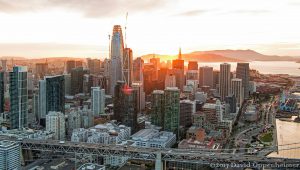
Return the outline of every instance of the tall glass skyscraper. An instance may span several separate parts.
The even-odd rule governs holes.
[[[5,85],[4,80],[5,82],[5,72],[1,71],[0,74],[0,113],[3,113],[4,111],[4,104],[5,100],[4,102]]]
[[[55,111],[59,112],[64,113],[65,97],[65,86],[64,77],[63,75],[60,75],[56,76],[46,76],[44,80],[40,80],[39,85],[39,110],[40,118],[45,118],[49,111]]]
[[[27,122],[28,112],[28,95],[27,74],[27,67],[23,66],[15,66],[14,68],[13,66],[13,71],[9,73],[10,80],[10,127],[11,129],[15,129],[17,128],[21,129],[28,126]]]
[[[115,87],[117,83],[117,81],[123,80],[123,72],[122,67],[123,69],[122,63],[123,65],[124,46],[123,40],[122,29],[120,25],[115,25],[113,29],[113,33],[111,43],[110,62],[111,60],[110,67],[110,74],[109,72],[110,78],[110,94],[114,96],[115,94]]]

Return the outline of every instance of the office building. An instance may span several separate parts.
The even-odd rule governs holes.
[[[105,113],[104,108],[105,110],[105,89],[101,89],[100,87],[92,87],[91,90],[91,101],[92,99],[91,108],[94,116],[98,116]]]
[[[243,95],[245,99],[248,99],[249,95],[249,80],[250,76],[249,69],[249,63],[237,63],[236,74],[236,78],[242,79],[242,86],[244,90],[243,91],[244,94]]]
[[[71,74],[64,74],[63,77],[64,75],[65,89],[65,95],[71,95]]]
[[[124,81],[118,81],[116,86],[115,89],[115,95],[113,103],[114,105],[113,112],[114,110],[114,119],[120,122],[126,126],[131,127],[131,128],[134,133],[137,129],[137,115],[138,111],[137,100],[137,91],[126,85]]]
[[[224,63],[220,65],[220,69],[219,84],[219,92],[221,99],[221,101],[224,101],[226,96],[228,96],[230,94],[231,74],[230,69],[231,71],[231,65],[227,63]]]
[[[244,99],[243,98],[244,93],[242,85],[242,79],[234,78],[236,79],[232,79],[231,82],[231,94],[233,94],[236,98],[237,103],[237,107],[241,107]]]
[[[88,58],[87,60],[87,64],[88,68],[89,69],[91,74],[100,74],[100,67],[101,61],[98,59],[92,59]]]
[[[213,83],[214,85],[213,67],[204,66],[199,68],[199,85],[200,87],[205,86],[209,86],[210,88],[214,88]]]
[[[133,80],[135,81],[139,81],[143,82],[143,76],[144,60],[140,57],[136,58],[133,62]]]
[[[88,73],[88,70],[83,68],[84,67],[78,67],[71,70],[71,95],[75,95],[81,93],[83,93],[83,88],[84,90],[83,86],[84,74]]]
[[[165,93],[165,97],[164,104],[165,104],[164,109],[164,130],[167,131],[175,133],[177,135],[179,135],[179,129],[180,105],[180,90],[176,87],[167,87],[164,92]]]
[[[158,80],[158,71],[160,67],[160,58],[155,58],[155,56],[152,57],[154,58],[150,58],[150,64],[151,62],[154,66],[155,74],[154,73],[154,78],[152,79],[157,80]]]
[[[151,99],[151,105],[152,103],[151,110],[151,124],[161,127],[163,130],[164,126],[164,116],[165,104],[165,100],[164,91],[160,90],[155,90],[152,92]]]
[[[60,75],[56,76],[46,76],[44,80],[40,80],[39,83],[39,108],[40,118],[43,119],[45,118],[49,111],[54,111],[64,113],[65,111],[65,86],[64,77],[63,75]]]
[[[5,85],[4,80],[5,82],[4,78],[5,80],[5,72],[1,71],[0,74],[0,113],[3,113],[4,111],[5,96],[4,98],[5,95]]]
[[[177,87],[181,90],[183,90],[183,87],[185,83],[184,70],[184,60],[182,58],[181,53],[181,49],[179,49],[178,59],[174,60],[173,59],[172,66],[172,73],[175,75],[176,79],[176,87]]]
[[[65,122],[65,116],[64,114],[60,112],[50,111],[46,116],[46,130],[55,133],[54,138],[56,140],[65,140],[65,133],[66,129]]]
[[[131,136],[131,141],[135,143],[132,144],[132,146],[138,147],[157,148],[171,148],[176,142],[176,135],[172,132],[161,131],[154,129],[143,129],[139,131]]]
[[[17,129],[15,128],[21,129],[27,127],[28,125],[27,118],[28,120],[28,97],[27,76],[27,67],[21,66],[15,66],[14,68],[13,66],[13,71],[9,73],[10,81],[10,88],[9,86],[10,94],[10,128],[13,129]]]
[[[189,61],[188,64],[188,70],[198,70],[198,62],[196,61]]]
[[[171,74],[167,74],[169,75],[166,75],[165,80],[165,88],[170,87],[176,87],[176,79],[175,75]]]
[[[185,127],[190,127],[192,124],[192,114],[195,113],[196,109],[195,104],[195,102],[188,100],[180,100],[180,126]]]
[[[137,91],[137,103],[138,111],[139,113],[145,109],[145,93],[143,87],[143,82],[139,81],[134,81],[132,84],[132,88]]]
[[[114,91],[118,81],[122,81],[123,79],[123,72],[122,68],[123,68],[122,64],[124,52],[124,47],[123,38],[122,29],[120,25],[115,25],[113,29],[113,32],[111,42],[110,61],[110,72],[109,70],[110,78],[110,91],[111,95],[115,96],[115,92]]]
[[[4,140],[0,141],[0,169],[3,170],[17,170],[21,169],[21,150],[20,145],[19,143],[14,141],[13,141]]]
[[[132,81],[133,77],[133,56],[132,49],[128,48],[126,48],[124,49],[123,62],[123,67],[124,81],[125,81],[127,85],[131,86]]]
[[[235,96],[232,94],[230,95],[225,97],[225,105],[228,105],[229,109],[229,113],[236,113],[237,109],[236,108],[236,102],[237,104],[236,100],[237,101]]]
[[[67,130],[68,128],[67,133],[70,138],[72,135],[73,130],[76,129],[81,128],[82,126],[82,116],[80,111],[78,110],[72,110],[69,114],[68,112],[68,117],[67,128]]]
[[[76,68],[76,64],[75,60],[70,60],[66,62],[66,72],[70,74],[72,70],[72,69]]]
[[[46,75],[48,74],[48,63],[36,63],[35,72],[35,76],[39,78],[40,79],[41,79]]]

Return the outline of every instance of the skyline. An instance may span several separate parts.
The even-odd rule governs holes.
[[[35,57],[77,57],[108,58],[108,51],[109,45],[108,34],[112,34],[113,25],[120,24],[124,29],[126,12],[129,13],[127,25],[127,46],[133,49],[133,58],[150,53],[176,55],[180,46],[184,53],[198,51],[222,49],[251,49],[267,55],[279,55],[300,56],[300,36],[298,32],[300,24],[295,21],[300,14],[300,2],[296,0],[268,0],[261,2],[257,0],[242,2],[235,0],[223,2],[217,0],[209,1],[199,1],[189,0],[188,2],[164,0],[152,2],[148,0],[140,1],[129,0],[125,2],[120,0],[108,1],[92,1],[88,4],[78,0],[66,1],[41,1],[31,0],[24,2],[0,0],[0,20],[5,27],[0,27],[0,56]]]

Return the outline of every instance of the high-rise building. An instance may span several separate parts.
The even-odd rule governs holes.
[[[236,97],[232,94],[230,95],[225,97],[225,105],[226,103],[229,107],[229,112],[232,113],[236,113]]]
[[[165,100],[164,105],[165,103],[164,109],[165,107],[164,116],[164,130],[172,132],[178,135],[179,135],[179,130],[180,104],[180,90],[176,87],[167,87],[164,92],[165,94]]]
[[[233,94],[236,98],[238,108],[239,107],[241,107],[243,102],[243,97],[244,93],[243,93],[244,91],[242,85],[242,79],[234,78],[236,79],[232,79],[231,82],[231,94]]]
[[[199,83],[200,87],[205,86],[209,86],[210,88],[214,88],[213,83],[214,85],[213,67],[203,66],[205,67],[200,67],[199,70]]]
[[[137,91],[137,104],[139,114],[142,110],[146,109],[145,108],[145,93],[143,87],[143,82],[139,81],[134,81],[132,84],[132,88]]]
[[[198,62],[196,61],[189,61],[188,64],[188,70],[198,70]]]
[[[169,75],[166,75],[165,82],[165,88],[170,87],[176,87],[176,79],[175,75],[171,74],[167,74]]]
[[[189,100],[181,100],[180,103],[180,126],[185,127],[190,127],[192,124],[192,114],[196,112],[195,104],[196,103]]]
[[[74,60],[70,60],[66,62],[66,71],[67,73],[71,73],[72,69],[76,68],[76,62]]]
[[[71,95],[71,74],[64,74],[63,77],[64,75],[65,89],[65,95]]]
[[[58,112],[65,113],[65,108],[64,110],[65,104],[65,86],[64,77],[63,75],[59,75],[57,76],[46,76],[44,80],[40,80],[39,83],[39,108],[40,118],[43,119],[45,118],[49,111],[54,111]]]
[[[14,141],[13,141],[4,140],[0,141],[0,169],[3,170],[17,170],[21,169],[21,150],[20,145],[19,143]]]
[[[76,129],[83,127],[81,126],[82,118],[79,110],[72,110],[68,115],[68,123],[67,121],[68,125],[67,127],[68,131],[67,132],[69,137],[71,137],[73,130]]]
[[[47,75],[48,71],[48,63],[36,63],[35,72],[35,76],[41,79],[46,75]]]
[[[88,73],[88,70],[83,68],[84,67],[79,67],[72,69],[71,74],[71,94],[74,95],[78,94],[79,93],[83,93],[83,82],[84,74]]]
[[[183,90],[183,87],[185,83],[184,72],[184,61],[181,56],[181,49],[179,49],[178,59],[174,60],[173,59],[172,66],[172,73],[175,75],[176,79],[176,87],[177,87],[181,90]]]
[[[124,81],[118,81],[116,86],[115,87],[115,95],[113,103],[114,103],[114,119],[115,119],[120,122],[126,126],[131,127],[134,133],[137,129],[137,116],[138,110],[137,103],[137,91],[126,85]]]
[[[4,101],[5,97],[4,99],[5,93],[5,85],[4,81],[5,77],[5,72],[1,71],[0,74],[0,113],[3,113],[4,111],[4,107],[5,99]]]
[[[161,127],[163,130],[164,128],[164,116],[165,104],[165,100],[164,91],[160,90],[154,90],[151,95],[151,124]]]
[[[123,72],[122,68],[123,68],[122,64],[124,52],[124,45],[123,40],[122,29],[120,25],[115,25],[113,29],[112,39],[111,42],[110,61],[110,91],[111,95],[115,96],[115,92],[114,91],[117,84],[117,81],[122,81],[123,79]]]
[[[93,59],[89,58],[88,57],[87,62],[88,70],[89,68],[91,74],[100,74],[100,67],[101,61],[98,59]]]
[[[136,81],[142,81],[143,83],[143,76],[144,62],[142,58],[140,57],[136,58],[133,62],[133,80]]]
[[[155,75],[155,68],[153,64],[151,63],[147,63],[145,64],[144,65],[143,75],[144,83],[144,88],[146,95],[147,95],[151,94],[153,90],[154,90],[156,86]]]
[[[21,66],[15,66],[14,68],[13,66],[13,71],[9,73],[10,81],[10,89],[9,87],[10,93],[10,128],[13,129],[17,129],[15,128],[21,129],[28,126],[28,121],[27,123],[28,115],[28,98],[27,77],[27,67]]]
[[[231,76],[230,72],[231,70],[231,65],[227,63],[224,63],[220,65],[219,87],[219,92],[221,99],[221,101],[224,101],[226,96],[228,96],[230,93],[230,88],[231,80],[230,82]]]
[[[124,80],[130,87],[133,80],[133,58],[132,49],[128,48],[126,48],[124,49],[123,62],[123,68]]]
[[[158,71],[160,67],[160,58],[155,58],[155,56],[152,57],[154,58],[150,58],[150,64],[151,62],[154,66],[155,73],[154,78],[154,80],[158,80]]]
[[[243,94],[244,92],[244,98],[247,99],[248,99],[249,95],[249,76],[250,78],[249,71],[249,63],[237,63],[236,74],[236,78],[242,79],[242,85],[244,90]]]
[[[105,113],[104,108],[105,110],[105,89],[101,89],[100,87],[92,87],[91,90],[91,95],[92,103],[91,108],[94,116],[98,116]]]
[[[57,140],[64,140],[66,135],[65,133],[66,129],[65,124],[65,116],[64,114],[60,112],[50,111],[46,116],[46,129],[47,131],[51,131],[55,133],[54,135],[54,139]]]

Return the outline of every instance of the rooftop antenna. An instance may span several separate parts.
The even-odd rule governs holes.
[[[126,14],[125,27],[125,48],[127,48],[127,38],[126,34],[127,30],[127,25],[128,15],[128,11]]]

